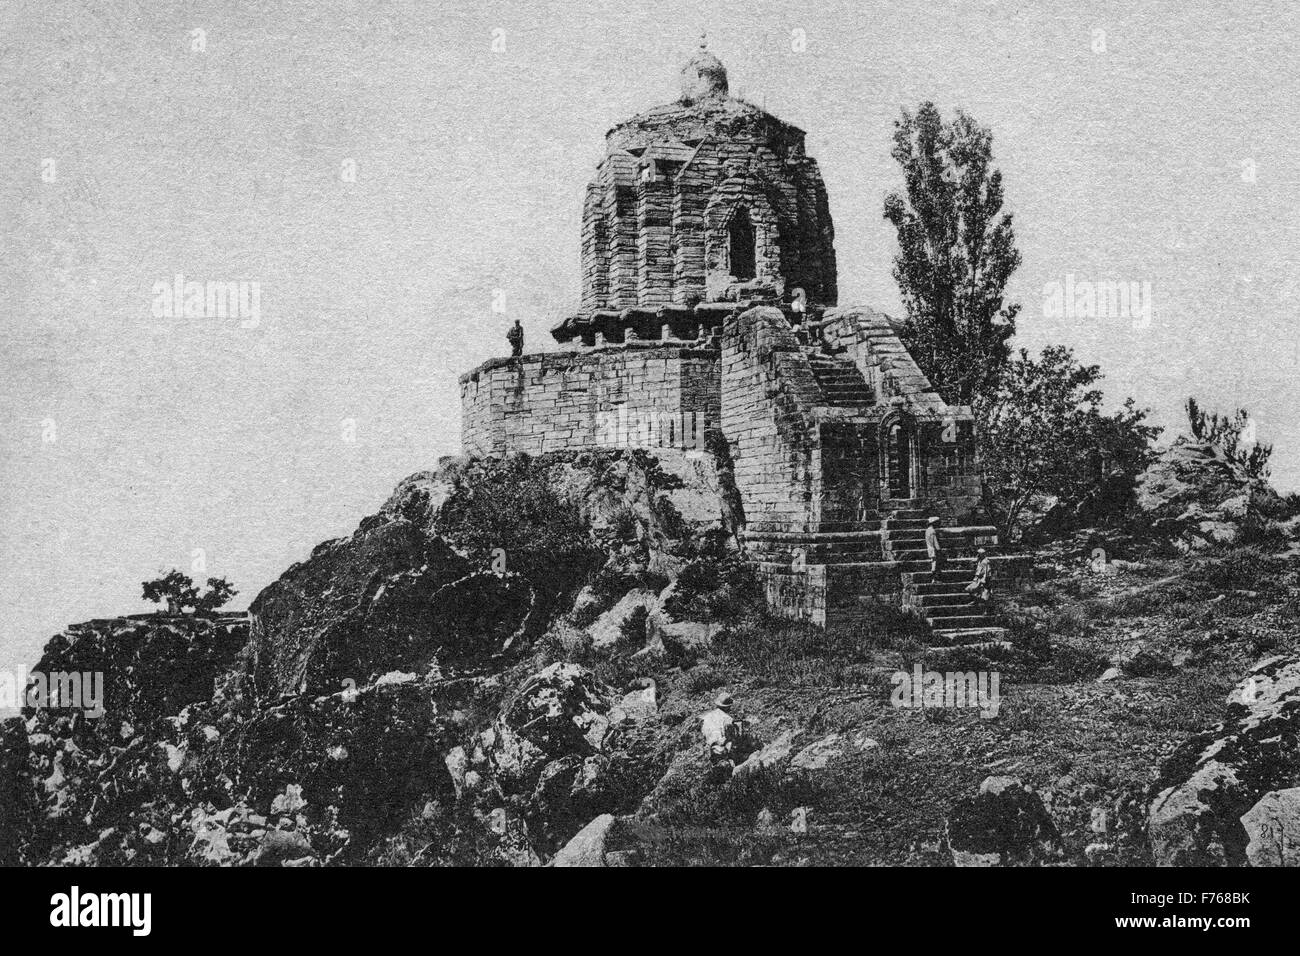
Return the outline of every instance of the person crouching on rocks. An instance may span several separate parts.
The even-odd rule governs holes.
[[[702,715],[701,730],[711,760],[715,766],[724,764],[730,766],[736,762],[743,739],[743,722],[733,716],[734,702],[731,694],[723,692],[716,700],[714,708]]]

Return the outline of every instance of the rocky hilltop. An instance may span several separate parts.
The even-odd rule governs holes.
[[[767,617],[755,582],[736,552],[738,513],[727,467],[708,454],[596,452],[484,460],[453,459],[408,479],[349,536],[322,544],[258,595],[248,617],[158,616],[87,622],[50,639],[37,670],[103,670],[107,691],[102,719],[41,707],[0,723],[0,862],[33,864],[388,865],[582,865],[872,863],[971,865],[1294,863],[1300,769],[1294,758],[1300,721],[1300,575],[1272,491],[1250,485],[1208,449],[1183,443],[1168,451],[1142,481],[1143,528],[1080,531],[1041,550],[1036,580],[998,596],[1010,624],[1008,647],[929,657],[922,624],[891,607],[864,608],[859,624],[820,631]],[[897,674],[917,667],[1001,674],[998,712],[890,706]],[[698,720],[722,690],[733,694],[747,744],[731,766],[709,761]]]

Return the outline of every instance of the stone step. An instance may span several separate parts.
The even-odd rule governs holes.
[[[866,390],[867,386],[861,376],[851,372],[818,372],[815,377],[824,386],[844,388],[849,387]]]
[[[994,626],[994,619],[987,613],[935,617],[927,612],[926,620],[932,630],[937,632]]]
[[[998,626],[986,626],[982,627],[940,629],[936,633],[943,638],[946,643],[956,644],[987,640],[1004,640],[1007,632],[1005,627]]]
[[[961,653],[999,651],[1010,651],[1013,646],[1009,641],[994,638],[987,640],[979,640],[947,645],[932,646],[926,649],[925,656],[928,665],[933,666],[947,656]]]
[[[875,404],[874,393],[868,386],[860,371],[850,359],[814,353],[806,353],[812,373],[826,400],[832,407],[861,408]]]
[[[913,583],[913,589],[919,596],[936,596],[964,594],[964,587],[966,582],[948,582],[940,581],[938,582]]]
[[[938,604],[922,604],[923,614],[929,619],[967,618],[973,616],[988,617],[987,612],[972,603]]]
[[[947,585],[948,590],[929,593],[922,593],[913,595],[911,603],[916,607],[925,608],[935,606],[948,606],[973,603],[974,597],[964,590],[965,585]]]
[[[874,530],[842,530],[836,531],[802,532],[740,532],[740,539],[747,543],[764,543],[769,542],[792,543],[813,543],[867,540],[877,542],[881,539],[881,532]]]
[[[969,582],[973,577],[973,559],[963,559],[957,558],[947,560],[945,570],[941,571],[936,579],[930,570],[931,564],[928,560],[913,560],[897,562],[901,572],[912,573],[911,584],[927,584],[943,582]]]
[[[859,389],[846,389],[842,390],[830,389],[823,389],[826,401],[836,406],[848,403],[874,403],[874,397]]]
[[[886,546],[889,552],[896,560],[903,561],[929,561],[929,556],[927,551],[923,548],[919,549],[915,548],[901,548],[890,546],[886,542]]]
[[[871,395],[872,393],[860,382],[857,383],[849,381],[823,381],[819,382],[824,392],[831,394],[850,392],[857,394],[862,394]]]
[[[882,530],[882,534],[890,541],[907,542],[919,542],[923,543],[925,538],[925,530],[923,527],[902,529],[890,527]]]
[[[819,553],[809,552],[805,554],[802,563],[809,566],[824,565],[882,564],[879,551],[858,550],[860,551]],[[785,565],[794,568],[795,555],[784,552],[764,552],[752,554],[751,559],[772,564]]]

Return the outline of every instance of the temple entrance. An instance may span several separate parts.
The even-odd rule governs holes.
[[[741,206],[735,212],[728,227],[729,245],[729,266],[731,276],[738,280],[754,279],[756,272],[755,231],[747,207]]]
[[[887,495],[892,499],[907,499],[913,496],[911,476],[912,467],[911,442],[911,430],[902,422],[896,422],[888,427],[886,449]]]

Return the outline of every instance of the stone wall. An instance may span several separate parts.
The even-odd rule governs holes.
[[[812,413],[820,394],[807,360],[782,314],[774,308],[753,308],[724,326],[721,354],[722,431],[729,445],[748,531],[814,531],[820,512],[821,477],[817,452],[817,425]]]
[[[576,352],[543,353],[490,360],[460,378],[462,409],[462,447],[470,455],[539,454],[552,451],[618,447],[669,447],[705,453],[704,435],[719,422],[720,405],[717,350],[689,345],[655,342],[635,342]]]

